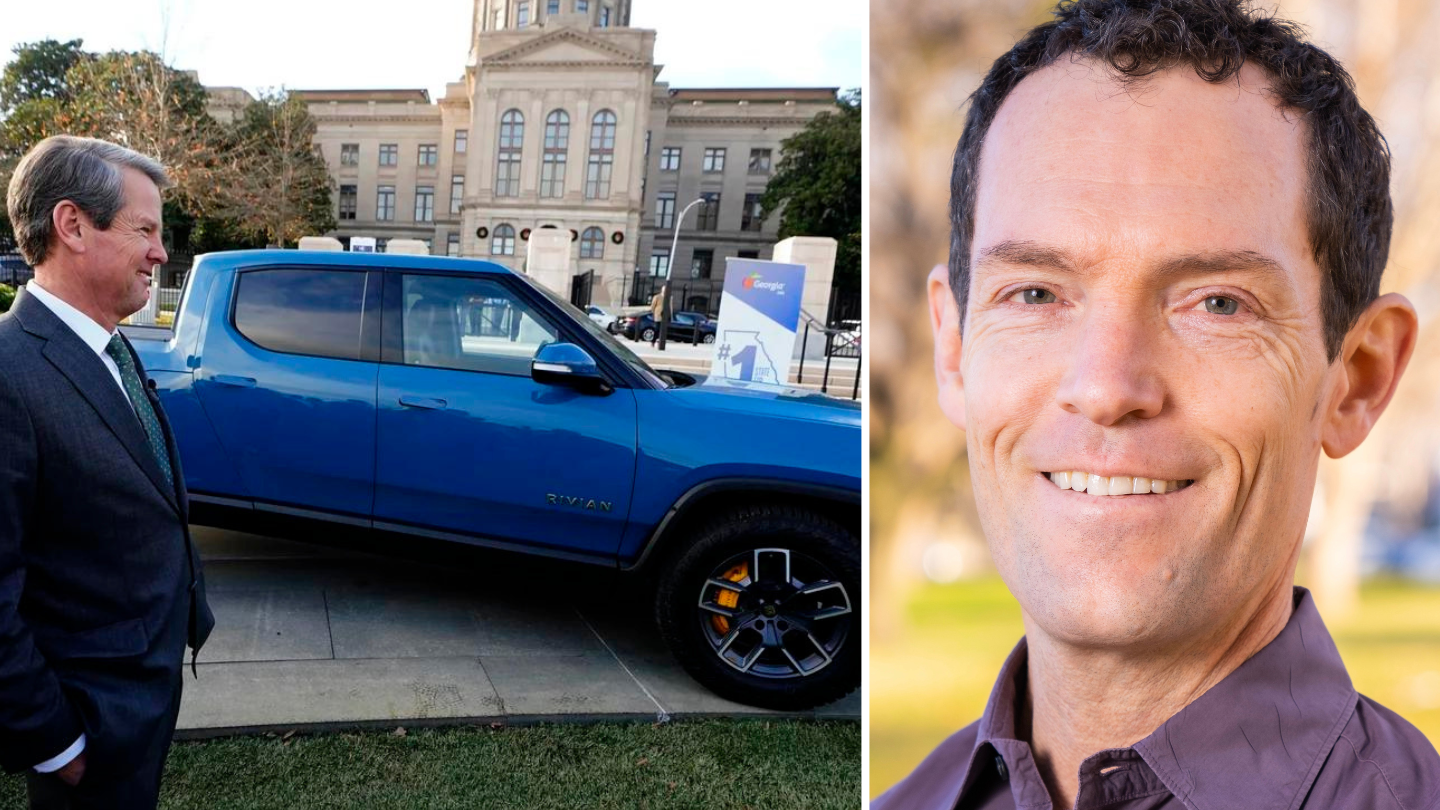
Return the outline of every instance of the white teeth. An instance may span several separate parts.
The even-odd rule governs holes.
[[[1088,493],[1097,496],[1105,495],[1116,496],[1135,494],[1163,494],[1176,491],[1181,488],[1181,481],[1173,480],[1154,479],[1138,476],[1121,476],[1103,477],[1078,471],[1063,471],[1048,474],[1049,479],[1059,488]]]
[[[1108,479],[1099,476],[1094,474],[1087,475],[1087,484],[1086,493],[1095,496],[1100,496],[1108,494]]]

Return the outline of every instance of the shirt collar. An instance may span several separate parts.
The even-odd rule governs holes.
[[[1132,747],[1176,798],[1192,810],[1218,810],[1231,807],[1292,807],[1304,798],[1359,699],[1336,648],[1306,588],[1295,587],[1293,614],[1279,635],[1220,682]],[[1005,663],[978,726],[974,748],[956,794],[958,799],[975,779],[977,769],[989,766],[983,754],[988,745],[1003,755],[1012,774],[1034,768],[1029,746],[1015,738],[1016,699],[1026,679],[1027,645],[1022,638]],[[1017,804],[1048,803],[1048,796],[1017,796]],[[1020,784],[1039,784],[1038,778],[1022,780]]]
[[[41,287],[33,278],[26,285],[26,291],[42,303],[65,324],[93,351],[98,355],[104,356],[105,350],[115,333],[109,331],[85,314],[57,296]]]

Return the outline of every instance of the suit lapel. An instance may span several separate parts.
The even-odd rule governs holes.
[[[30,297],[22,290],[12,306],[13,313],[27,331],[47,340],[42,353],[53,366],[66,377],[96,412],[165,499],[179,513],[173,486],[168,485],[158,463],[149,448],[147,438],[133,408],[99,357],[70,329],[42,303],[29,301]]]

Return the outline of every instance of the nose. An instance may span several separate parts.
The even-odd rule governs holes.
[[[168,262],[168,254],[163,245],[162,238],[157,234],[152,239],[151,250],[148,258],[156,265],[162,265]]]
[[[1070,364],[1057,392],[1057,402],[1066,411],[1079,414],[1100,426],[1113,426],[1128,418],[1150,418],[1159,414],[1164,404],[1165,390],[1157,368],[1158,357],[1155,347],[1155,335],[1143,319],[1118,307],[1099,307],[1073,327],[1081,331],[1068,352]]]

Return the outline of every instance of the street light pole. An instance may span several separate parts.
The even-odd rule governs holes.
[[[670,302],[670,281],[673,276],[680,227],[686,214],[695,206],[705,202],[705,198],[699,198],[687,205],[676,218],[670,253],[665,280],[662,286],[662,304],[661,323],[657,324],[659,334],[658,349],[664,351],[666,347],[666,341],[671,313]]]

